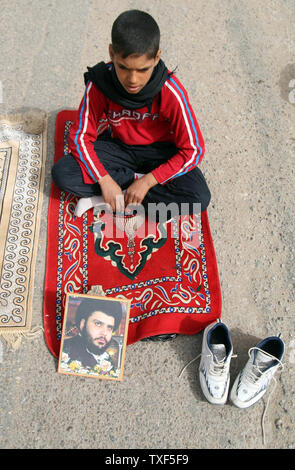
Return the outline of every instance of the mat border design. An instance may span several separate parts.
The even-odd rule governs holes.
[[[17,277],[13,275],[14,291],[16,297],[9,301],[16,305],[18,321],[13,320],[14,310],[6,314],[1,312],[0,318],[6,316],[6,320],[0,322],[0,334],[13,348],[19,346],[21,337],[31,332],[34,285],[37,254],[39,245],[38,241],[40,230],[45,174],[47,134],[47,115],[43,114],[40,118],[41,127],[38,134],[28,133],[24,128],[23,123],[15,120],[10,121],[9,116],[0,122],[3,132],[0,141],[2,153],[11,149],[9,165],[11,166],[12,152],[16,152],[16,166],[15,179],[16,183],[13,193],[13,198],[11,202],[11,210],[16,217],[16,210],[20,210],[21,182],[16,179],[19,174],[23,179],[27,169],[24,163],[27,159],[27,146],[30,144],[29,175],[26,183],[27,187],[24,195],[22,220],[21,231],[19,241],[19,253],[22,258],[17,260]],[[5,279],[3,272],[5,256],[5,252],[13,253],[5,244],[1,274],[1,285]],[[1,191],[8,180],[4,181],[2,177],[1,182]],[[7,215],[9,219],[9,228],[11,225],[11,212]],[[2,215],[4,198],[1,205],[1,219]],[[29,209],[34,204],[32,213]],[[6,241],[8,242],[8,231]]]

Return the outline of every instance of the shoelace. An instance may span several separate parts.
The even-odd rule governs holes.
[[[248,355],[250,359],[251,355],[251,352],[254,350],[260,351],[261,352],[267,356],[271,359],[279,363],[282,368],[284,367],[283,363],[276,357],[259,348],[255,346],[256,347],[253,347],[248,350]]]
[[[264,371],[260,369],[258,365],[254,364],[252,364],[251,369],[247,370],[243,375],[243,379],[251,384],[255,385],[257,381],[261,378],[264,372]]]
[[[218,360],[215,355],[215,360],[210,364],[209,369],[210,373],[215,376],[221,376],[225,371],[226,373],[226,358],[221,359],[223,360]],[[210,357],[209,355],[206,357]]]
[[[217,360],[217,357],[216,359],[216,363],[213,362],[213,367],[210,368],[210,373],[211,371],[213,375],[220,375],[220,371],[222,368],[222,372],[223,371],[225,363],[225,359],[220,361]],[[178,378],[180,378],[186,368],[192,363],[202,356],[205,357],[211,357],[211,355],[202,355],[202,353],[201,353],[196,357],[194,358],[185,365],[180,372],[178,376]],[[237,355],[233,355],[230,357],[235,358],[237,357]],[[211,365],[209,366],[212,366],[212,363]]]
[[[256,364],[252,364],[250,368],[243,373],[243,379],[250,384],[255,385],[259,380],[265,372],[265,370],[263,370],[263,367]],[[249,358],[251,358],[251,353],[254,349],[255,350],[262,352],[263,354],[267,356],[274,361],[278,362],[281,367],[282,368],[283,368],[283,364],[279,359],[272,355],[261,349],[256,347],[253,347],[249,349],[248,354]]]
[[[194,358],[185,365],[182,369],[179,375],[178,374],[178,378],[180,378],[185,369],[192,363],[198,359],[198,358],[202,356],[202,354],[199,354],[198,356]]]

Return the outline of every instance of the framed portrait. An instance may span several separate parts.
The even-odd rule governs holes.
[[[130,305],[130,300],[84,294],[67,294],[64,315],[62,336],[58,366],[58,372],[64,374],[117,381],[121,381],[123,377],[124,364],[126,351]]]

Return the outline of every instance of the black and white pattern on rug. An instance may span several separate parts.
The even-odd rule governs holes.
[[[32,302],[34,283],[34,274],[38,244],[40,219],[41,214],[45,165],[46,128],[38,134],[30,134],[25,131],[22,123],[0,120],[0,335],[15,334],[30,332],[32,312]]]

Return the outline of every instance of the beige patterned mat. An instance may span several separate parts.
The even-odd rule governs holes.
[[[47,116],[45,112],[33,110],[22,115],[0,116],[0,337],[4,338],[11,348],[18,347],[23,336],[29,336],[35,333],[31,330],[32,318],[32,303],[34,287],[34,276],[39,235],[44,182],[47,130]]]

